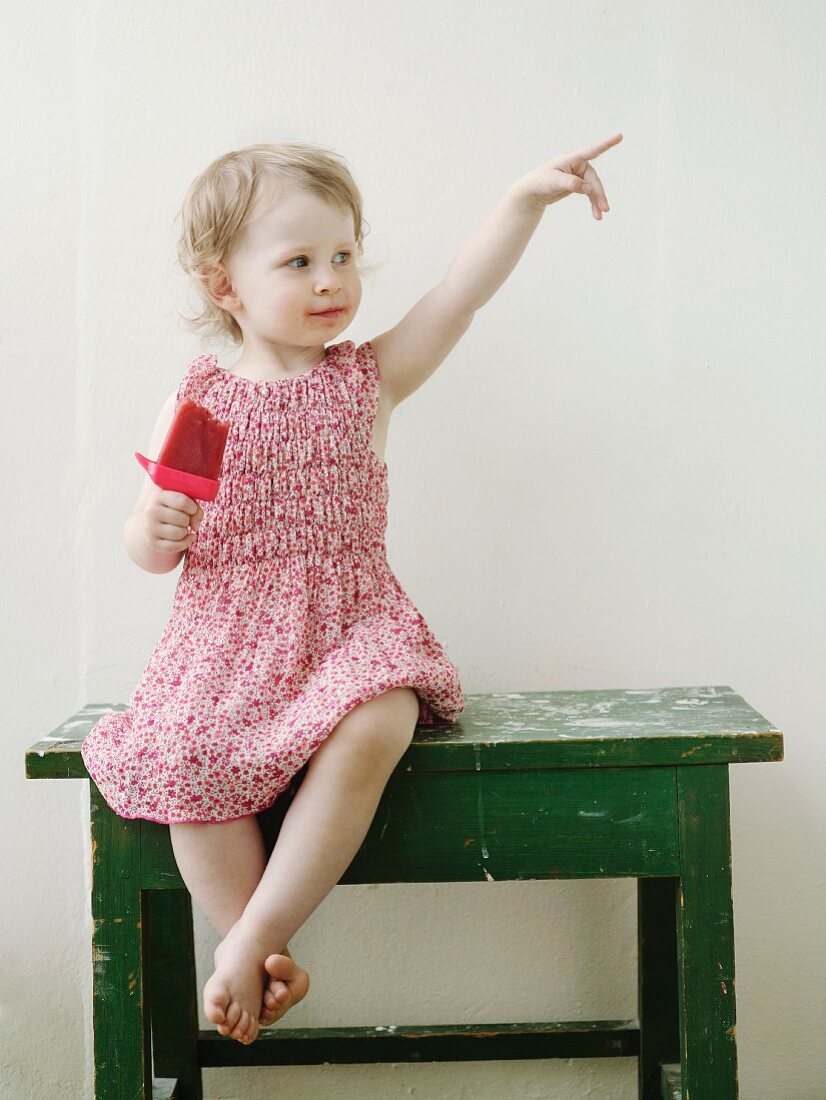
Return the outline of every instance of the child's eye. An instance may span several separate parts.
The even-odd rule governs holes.
[[[308,258],[305,256],[299,256],[294,258],[287,262],[287,266],[292,265],[295,261],[300,260],[305,260]],[[340,251],[334,255],[340,255],[349,258],[351,254],[347,251]]]

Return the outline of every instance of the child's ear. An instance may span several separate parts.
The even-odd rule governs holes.
[[[211,300],[222,309],[237,308],[238,301],[228,273],[221,264],[211,266],[202,269],[198,273],[198,278],[204,291]]]

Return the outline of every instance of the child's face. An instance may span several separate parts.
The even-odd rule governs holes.
[[[235,293],[219,303],[233,315],[247,338],[299,347],[319,347],[340,333],[353,320],[361,300],[361,281],[356,266],[357,253],[352,214],[342,213],[318,197],[291,186],[245,228],[238,243],[225,265]],[[326,317],[317,313],[335,307],[344,307],[342,312]]]

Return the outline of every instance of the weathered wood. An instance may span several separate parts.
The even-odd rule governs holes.
[[[507,693],[466,695],[466,709],[455,724],[439,722],[432,727],[418,727],[413,742],[398,765],[400,771],[482,770],[530,770],[542,768],[671,765],[782,760],[783,735],[729,687],[718,687]],[[28,750],[25,760],[28,778],[83,778],[88,775],[78,752],[84,737],[104,712],[127,709],[123,705],[89,704]]]
[[[733,912],[732,908],[728,770],[725,765],[677,768],[682,869],[677,909],[680,1046],[683,1100],[738,1100],[737,1068]]]
[[[340,883],[417,881],[424,882],[673,875],[679,872],[679,850],[675,824],[676,790],[673,768],[605,768],[598,771],[574,770],[393,775],[387,785],[368,834]]]
[[[152,1084],[149,1007],[149,998],[144,996],[143,922],[141,885],[140,820],[130,821],[117,816],[106,804],[94,782],[90,782],[90,804],[92,860],[93,986],[94,1072],[95,1100],[142,1100],[151,1094]]]
[[[517,773],[449,773],[420,775],[394,774],[385,788],[369,830],[356,857],[340,879],[341,886],[359,883],[428,882],[678,875],[679,847],[676,825],[676,786],[673,768],[605,769],[594,771],[567,770]],[[145,889],[182,888],[166,826],[144,822],[144,851],[148,854],[142,884]]]
[[[197,1047],[199,1024],[191,896],[184,888],[178,890],[152,890],[144,892],[146,921],[143,938],[148,942],[148,962],[154,1075],[158,1078],[177,1079],[177,1100],[202,1100],[203,1094]]]
[[[294,1029],[283,1028],[261,1029],[256,1043],[246,1046],[212,1031],[201,1031],[199,1046],[201,1064],[205,1067],[264,1065],[364,1064],[368,1063],[509,1060],[513,1059],[635,1056],[638,1051],[638,1031],[635,1021],[572,1021],[423,1026],[406,1026]]]
[[[176,1079],[164,1078],[153,1080],[152,1093],[152,1100],[185,1100],[178,1089]]]
[[[640,1021],[617,1021],[326,1029],[264,1029],[250,1048],[211,1031],[198,1031],[190,901],[175,862],[167,825],[116,817],[90,782],[93,869],[95,1100],[142,1100],[153,1095],[149,1010],[155,1029],[156,1095],[199,1100],[201,1066],[613,1056],[639,1056],[639,1096],[653,1100],[661,1088],[667,1100],[735,1100],[737,1093],[728,788],[727,763],[783,759],[783,736],[729,687],[617,691],[517,693],[471,696],[458,724],[420,727],[384,791],[368,835],[340,883],[426,881],[458,881],[637,876]],[[89,705],[26,752],[26,774],[31,778],[88,778],[80,753],[83,737],[102,714],[124,706]],[[307,766],[273,806],[258,815],[269,855]]]
[[[638,1007],[640,1022],[640,1052],[638,1068],[638,1095],[641,1100],[660,1100],[660,1065],[680,1059],[677,988],[676,897],[679,879],[675,878],[638,878]]]
[[[668,1064],[662,1066],[661,1088],[661,1096],[662,1100],[682,1100],[680,1064],[676,1064]]]

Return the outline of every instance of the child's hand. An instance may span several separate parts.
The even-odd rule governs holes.
[[[203,518],[203,510],[197,501],[180,492],[154,487],[149,498],[142,516],[142,528],[145,540],[153,550],[168,553],[174,553],[186,550],[191,544]],[[187,532],[191,526],[191,533]]]
[[[561,200],[573,192],[583,193],[590,196],[594,217],[601,221],[603,212],[610,210],[601,180],[589,162],[623,139],[623,135],[619,133],[606,140],[554,158],[522,177],[511,188],[527,201],[543,207]]]

